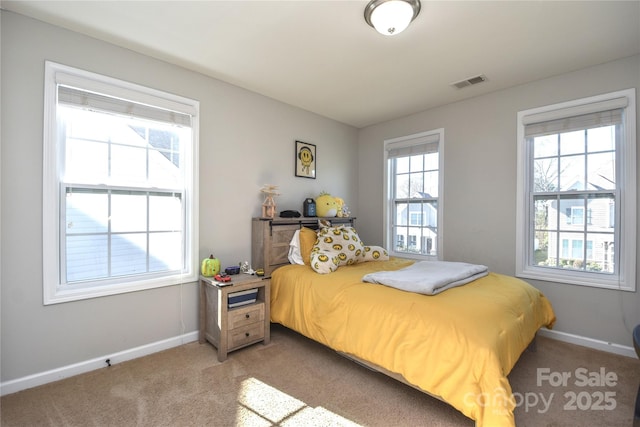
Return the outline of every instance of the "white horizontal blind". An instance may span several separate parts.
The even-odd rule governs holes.
[[[534,113],[526,114],[522,117],[522,122],[525,126],[530,124],[547,122],[555,120],[568,118],[613,110],[622,109],[629,105],[629,100],[627,96],[617,97],[601,101],[577,105]]]
[[[58,103],[91,110],[125,115],[184,126],[191,126],[191,115],[139,103],[133,101],[100,94],[63,85],[58,85]]]
[[[611,110],[558,119],[554,119],[547,121],[528,124],[525,125],[525,137],[532,137],[588,129],[605,126],[614,125],[622,122],[623,114],[623,109]]]
[[[414,139],[411,139],[395,142],[388,143],[386,147],[388,159],[433,153],[439,152],[439,134],[431,134]]]

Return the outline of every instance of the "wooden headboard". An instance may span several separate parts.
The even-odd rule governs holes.
[[[346,224],[355,226],[356,217],[332,218],[303,217],[299,218],[252,218],[252,256],[251,265],[253,269],[264,269],[265,277],[269,277],[274,270],[281,266],[289,264],[288,256],[289,250],[289,244],[296,230],[305,227],[313,229],[319,228],[318,221],[323,220],[333,225]]]

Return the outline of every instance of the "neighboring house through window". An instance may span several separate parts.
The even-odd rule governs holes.
[[[44,239],[44,303],[49,304],[150,288],[197,280],[197,172],[196,168],[198,105],[195,101],[47,61],[45,75],[44,190],[43,203]]]
[[[636,235],[636,202],[635,89],[622,91],[525,111],[518,112],[518,185],[517,276],[566,283],[635,291]]]
[[[386,200],[385,245],[392,254],[417,258],[440,258],[442,249],[441,217],[442,201],[442,182],[441,178],[444,129],[436,130],[385,141],[386,183]]]

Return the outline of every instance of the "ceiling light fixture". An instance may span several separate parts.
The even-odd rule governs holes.
[[[365,21],[383,35],[394,35],[398,34],[407,28],[410,23],[416,18],[421,9],[420,0],[371,0],[367,5],[364,12]]]

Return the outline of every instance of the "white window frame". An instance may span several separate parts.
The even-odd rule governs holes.
[[[427,131],[406,136],[385,140],[384,145],[383,167],[384,173],[384,186],[383,190],[384,198],[384,211],[383,215],[384,229],[383,244],[391,256],[423,260],[441,260],[443,255],[443,225],[444,221],[443,210],[444,202],[443,185],[444,181],[443,176],[444,154],[444,128],[440,128],[433,130]],[[437,140],[438,148],[438,194],[436,255],[430,255],[414,253],[400,252],[395,250],[396,246],[393,240],[393,224],[395,215],[394,210],[394,197],[393,193],[394,183],[394,178],[388,155],[390,148],[405,148],[423,144],[427,141]],[[406,243],[408,246],[411,240],[408,235]]]
[[[198,152],[199,102],[194,100],[105,76],[48,61],[45,63],[43,160],[43,303],[47,305],[155,288],[198,281]],[[57,108],[58,84],[63,84],[159,108],[169,112],[173,111],[191,116],[192,141],[185,153],[183,201],[185,212],[183,236],[185,241],[183,251],[186,266],[181,271],[162,274],[152,274],[99,281],[90,281],[80,284],[66,285],[61,283],[62,258],[61,253],[61,165],[63,154],[58,137]]]
[[[517,184],[516,274],[518,277],[578,285],[635,292],[636,288],[636,126],[635,89],[624,90],[518,112],[517,117],[517,157],[518,161]],[[620,104],[623,109],[622,137],[616,147],[616,196],[619,200],[619,208],[615,220],[615,235],[618,251],[616,255],[616,271],[612,274],[556,268],[546,268],[531,263],[534,237],[531,229],[533,204],[530,191],[532,175],[529,164],[531,152],[526,145],[525,134],[525,123],[536,119],[542,121],[572,117],[611,109],[611,104]],[[585,209],[584,220],[589,220]]]
[[[583,207],[577,207],[573,206],[569,209],[571,210],[570,216],[568,220],[568,223],[572,225],[578,225],[582,226],[584,225],[585,217],[585,208]],[[577,217],[576,213],[579,212],[582,214],[580,216],[581,220],[580,222],[576,222]]]

